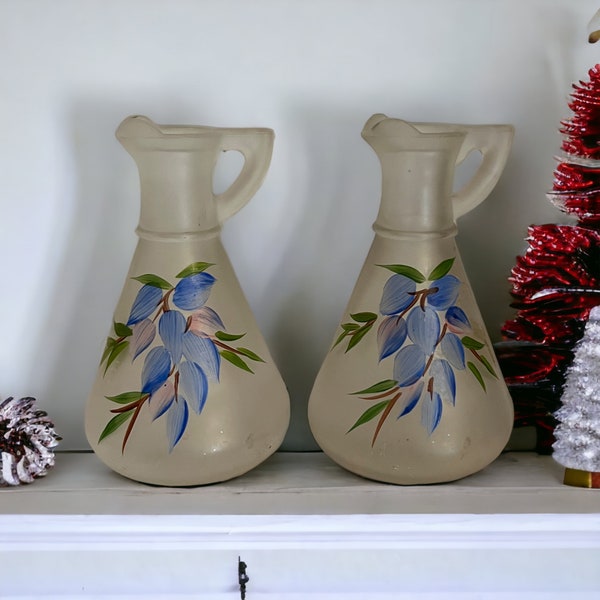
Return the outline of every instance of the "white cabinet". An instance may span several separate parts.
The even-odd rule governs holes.
[[[341,469],[321,453],[278,453],[248,475],[217,485],[193,488],[160,488],[129,481],[106,469],[93,454],[71,453],[58,455],[57,467],[46,478],[28,486],[0,490],[0,560],[3,576],[0,597],[13,599],[51,594],[58,598],[177,598],[238,598],[237,556],[248,564],[247,600],[299,598],[410,598],[495,599],[600,597],[600,496],[596,491],[569,487],[561,484],[562,469],[549,458],[527,453],[506,453],[481,473],[454,483],[419,487],[400,487],[367,481]]]

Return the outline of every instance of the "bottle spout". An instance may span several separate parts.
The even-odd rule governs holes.
[[[163,135],[160,126],[147,117],[142,115],[133,115],[124,119],[116,130],[116,136],[119,141],[122,141],[131,138],[145,138],[161,136]]]
[[[415,137],[419,136],[423,134],[415,125],[401,119],[387,117],[387,115],[381,113],[377,113],[370,117],[365,124],[362,131],[362,137],[367,140],[378,137],[382,138]]]
[[[157,151],[179,151],[184,152],[192,150],[205,149],[211,150],[217,153],[219,142],[225,130],[206,126],[172,125],[164,125],[156,123],[146,116],[140,115],[133,115],[124,119],[118,127],[115,133],[116,137],[126,150],[135,158],[138,152]]]
[[[376,113],[369,118],[365,124],[363,128],[362,133],[363,137],[372,133],[374,128],[380,123],[388,118],[386,114],[380,113]]]

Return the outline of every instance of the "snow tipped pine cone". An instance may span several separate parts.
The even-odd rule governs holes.
[[[35,399],[31,397],[26,397],[16,400],[10,397],[0,403],[0,486],[14,486],[23,483],[31,483],[35,478],[45,476],[50,468],[54,467],[54,454],[52,450],[58,443],[61,438],[55,433],[53,424],[48,418],[46,412],[34,408]]]

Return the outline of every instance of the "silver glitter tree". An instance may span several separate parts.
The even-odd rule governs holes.
[[[560,423],[555,430],[554,459],[569,470],[591,473],[600,473],[600,305],[592,309],[582,338],[575,347],[574,359],[568,371],[562,397],[562,407],[554,414]],[[572,483],[566,480],[570,474],[566,473],[565,483]],[[591,484],[584,487],[597,487]]]
[[[0,486],[12,486],[24,483],[31,483],[35,478],[45,476],[49,469],[54,466],[54,454],[52,450],[61,438],[55,433],[53,424],[48,418],[46,412],[35,409],[35,399],[30,397],[16,399],[12,397],[0,402]]]

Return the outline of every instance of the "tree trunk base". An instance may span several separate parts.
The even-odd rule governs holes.
[[[579,487],[600,489],[600,472],[593,472],[575,469],[566,468],[565,471],[563,483],[567,485]]]

